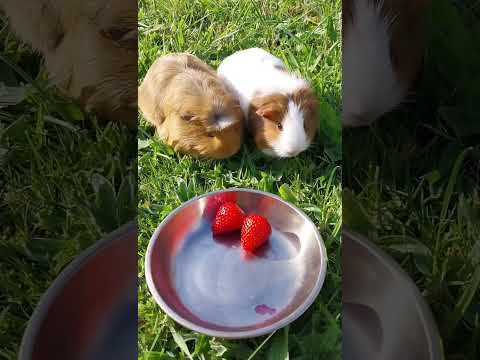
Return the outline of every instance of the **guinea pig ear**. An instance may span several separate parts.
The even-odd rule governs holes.
[[[273,121],[277,120],[280,114],[280,111],[277,107],[272,104],[266,104],[256,109],[256,114],[260,117],[268,120]]]

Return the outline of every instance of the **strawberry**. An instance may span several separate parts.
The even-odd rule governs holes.
[[[236,203],[232,202],[228,202],[220,206],[213,222],[212,227],[212,231],[214,235],[219,235],[228,233],[240,229],[242,225],[245,215],[243,211]]]
[[[207,202],[204,213],[204,217],[208,218],[213,219],[215,215],[218,211],[221,205],[228,202],[235,202],[238,195],[234,192],[230,192],[226,191],[228,192],[219,193],[215,195],[208,197]]]
[[[216,204],[217,208],[214,210],[218,212],[219,207],[224,204],[228,202],[236,202],[237,194],[234,192],[225,192],[214,195],[208,199],[210,200],[212,205],[215,206]]]
[[[244,250],[248,251],[252,251],[256,249],[266,243],[271,233],[271,227],[266,218],[260,215],[253,214],[246,217],[243,223],[241,231],[241,244]]]

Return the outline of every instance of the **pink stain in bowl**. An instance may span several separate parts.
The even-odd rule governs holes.
[[[260,304],[262,305],[257,305],[255,308],[255,312],[261,315],[263,315],[267,314],[272,315],[276,313],[276,309],[275,308],[271,308],[268,306],[264,304]]]

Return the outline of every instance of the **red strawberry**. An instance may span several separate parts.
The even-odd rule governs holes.
[[[235,202],[238,195],[234,192],[227,192],[229,191],[221,193],[208,197],[207,202],[204,213],[204,217],[211,219],[213,219],[222,204],[229,202]]]
[[[271,233],[271,227],[266,218],[257,214],[253,214],[246,217],[243,223],[241,231],[241,244],[244,250],[248,251],[252,251],[266,243]]]
[[[212,205],[216,203],[217,207],[216,211],[218,211],[219,207],[224,204],[228,202],[235,202],[237,197],[235,192],[226,192],[220,193],[213,196],[208,200],[212,200]]]
[[[228,202],[220,206],[217,213],[212,225],[212,231],[214,235],[219,235],[228,233],[240,229],[242,225],[245,215],[243,211],[236,203],[232,202]]]

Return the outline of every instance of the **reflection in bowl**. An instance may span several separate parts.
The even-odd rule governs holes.
[[[321,289],[325,277],[327,256],[323,242],[317,229],[307,216],[290,204],[272,194],[246,189],[231,189],[203,195],[187,202],[168,216],[159,226],[152,237],[146,255],[146,278],[150,291],[161,308],[176,321],[189,329],[213,336],[229,338],[253,337],[268,333],[286,325],[302,314],[313,302]],[[243,251],[240,244],[240,232],[214,237],[211,230],[211,223],[221,201],[234,199],[246,214],[257,213],[266,217],[272,227],[272,234],[265,245],[250,254]]]
[[[136,250],[137,232],[135,223],[129,223],[95,244],[77,257],[60,275],[46,292],[37,306],[24,334],[20,350],[19,360],[43,360],[47,359],[90,360],[104,359],[129,360],[136,357],[137,345],[137,259]]]

